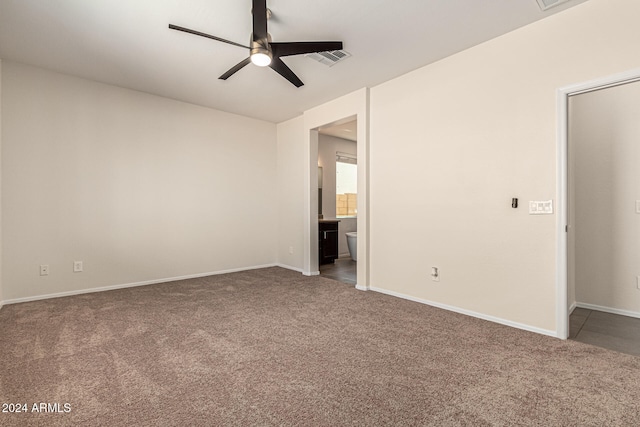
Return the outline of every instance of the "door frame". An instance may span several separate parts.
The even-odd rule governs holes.
[[[557,291],[556,302],[556,333],[558,338],[567,339],[569,332],[568,277],[568,232],[570,228],[569,219],[569,193],[568,189],[569,173],[568,160],[569,98],[580,94],[640,81],[640,68],[629,71],[599,78],[581,83],[565,86],[557,90],[557,192],[557,210],[556,239],[557,244],[556,257],[556,287]]]
[[[357,119],[358,195],[357,207],[358,211],[357,224],[358,237],[357,242],[357,251],[358,255],[356,288],[362,290],[368,290],[370,286],[369,267],[369,159],[369,88],[364,88],[330,102],[304,112],[305,154],[305,201],[303,237],[304,241],[304,257],[303,274],[308,276],[319,275],[318,250],[318,199],[317,194],[318,130],[323,127]]]

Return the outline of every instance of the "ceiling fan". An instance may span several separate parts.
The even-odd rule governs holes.
[[[239,63],[220,76],[219,79],[226,80],[251,62],[256,65],[263,67],[268,66],[274,70],[298,88],[303,86],[303,82],[294,73],[280,58],[286,56],[338,50],[343,49],[343,43],[339,41],[293,42],[272,42],[271,37],[267,30],[267,21],[271,12],[266,6],[266,0],[252,0],[253,31],[250,41],[250,47],[211,35],[175,25],[169,23],[169,28],[208,38],[250,50],[250,56]]]

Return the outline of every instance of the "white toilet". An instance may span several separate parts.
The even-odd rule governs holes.
[[[348,232],[347,231],[346,236],[348,248],[351,258],[355,261],[357,261],[357,232]]]

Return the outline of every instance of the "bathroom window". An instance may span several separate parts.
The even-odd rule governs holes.
[[[356,156],[349,154],[337,152],[336,155],[336,217],[340,218],[357,217],[357,163]]]

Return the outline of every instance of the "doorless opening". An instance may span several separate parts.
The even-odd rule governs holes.
[[[629,72],[603,78],[584,83],[568,86],[558,90],[557,95],[558,128],[557,141],[557,192],[558,196],[557,239],[557,262],[556,281],[557,285],[556,308],[556,331],[558,338],[567,339],[569,332],[569,319],[570,309],[569,304],[575,303],[569,299],[569,257],[570,249],[568,235],[573,224],[570,217],[569,184],[569,98],[580,94],[640,81],[640,70],[634,70]]]
[[[357,120],[357,159],[358,163],[357,174],[357,279],[356,289],[369,290],[369,222],[368,218],[369,196],[368,186],[369,166],[368,154],[369,140],[369,88],[364,88],[315,108],[304,113],[305,151],[305,211],[303,236],[304,240],[304,254],[303,275],[319,275],[318,184],[318,142],[319,130],[327,126]]]
[[[357,118],[343,123],[322,126],[318,131],[318,178],[319,262],[320,275],[351,285],[357,285],[357,256],[356,252],[357,226],[357,200],[358,196],[357,173],[358,164],[357,153],[358,138],[357,131]]]

